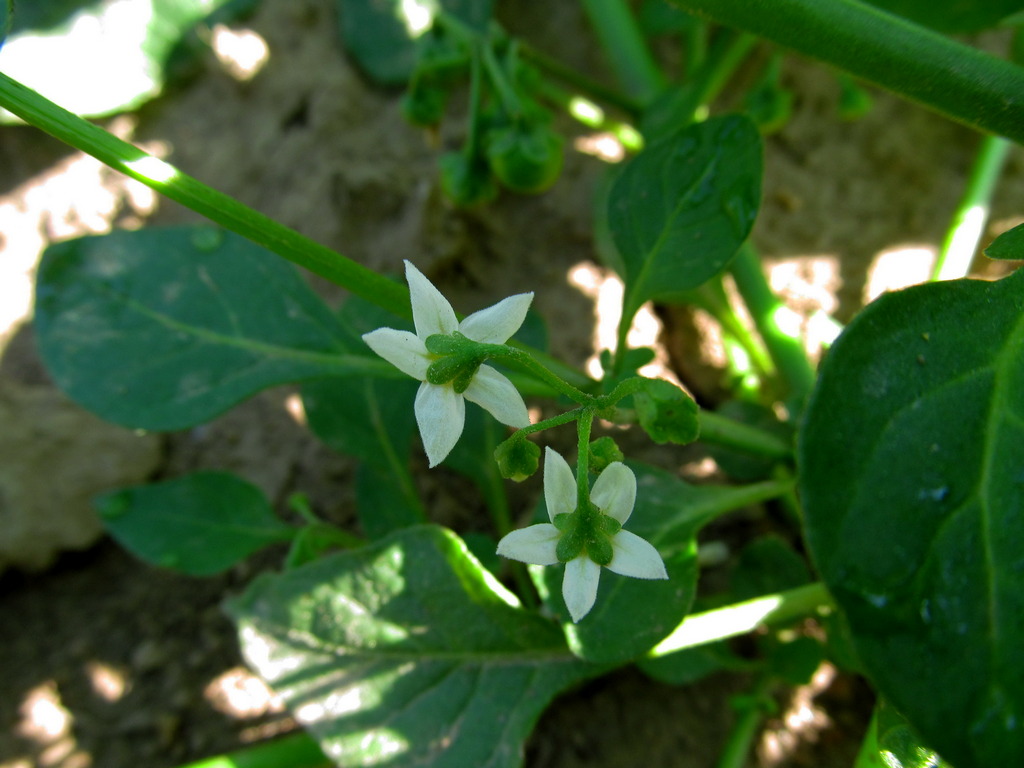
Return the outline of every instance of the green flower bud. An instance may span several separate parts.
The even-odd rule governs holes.
[[[589,466],[591,470],[598,474],[602,471],[610,464],[615,462],[624,460],[624,455],[612,438],[608,436],[604,436],[590,443],[589,450]]]
[[[493,453],[502,477],[517,482],[521,482],[535,473],[539,467],[540,448],[534,443],[524,438],[518,437],[512,437],[498,445]]]
[[[490,201],[497,197],[498,189],[490,170],[486,163],[477,158],[468,156],[462,152],[452,152],[444,155],[439,159],[441,188],[443,192],[451,201],[460,206],[469,206]]]
[[[401,102],[401,108],[404,118],[411,124],[424,127],[432,127],[438,125],[443,117],[448,98],[448,91],[426,83],[421,80],[412,84],[403,96]]]
[[[650,379],[645,381],[645,387],[633,397],[639,423],[652,439],[658,443],[672,442],[679,444],[686,444],[695,441],[699,434],[698,407],[694,400],[684,391],[667,381],[659,379]]]
[[[493,130],[487,136],[487,158],[491,168],[500,182],[513,191],[523,193],[539,193],[551,187],[560,175],[563,163],[563,138],[542,124],[532,123],[524,125],[516,124]]]

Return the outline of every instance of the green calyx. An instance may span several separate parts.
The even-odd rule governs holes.
[[[487,356],[479,343],[472,341],[457,331],[450,335],[435,334],[428,337],[425,342],[428,353],[437,357],[427,369],[426,378],[428,383],[439,385],[451,383],[455,391],[460,394],[466,391],[473,377]]]
[[[621,524],[613,518],[603,513],[587,501],[583,512],[579,508],[572,513],[556,515],[552,523],[563,534],[556,545],[556,556],[560,562],[570,562],[585,553],[588,558],[599,565],[608,566],[614,555],[611,539],[621,528]]]

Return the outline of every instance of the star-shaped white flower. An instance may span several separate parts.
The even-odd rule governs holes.
[[[556,517],[561,514],[573,514],[577,508],[577,487],[573,472],[563,457],[552,449],[546,448],[544,472],[544,490],[547,509],[551,523],[536,524],[507,534],[498,544],[497,553],[508,558],[539,565],[552,565],[558,563],[557,546],[565,532],[554,525]],[[619,530],[609,537],[613,556],[605,567],[621,575],[644,579],[667,579],[668,575],[660,555],[652,545],[641,537],[624,530]],[[605,467],[590,492],[590,504],[621,525],[627,521],[632,512],[636,496],[636,478],[632,471],[619,461]],[[589,557],[585,547],[579,555],[565,563],[562,592],[565,603],[574,622],[578,622],[593,608],[602,566]]]
[[[440,357],[430,353],[426,346],[427,338],[438,334],[450,336],[456,332],[475,342],[503,345],[521,326],[533,297],[532,293],[518,294],[468,316],[460,324],[451,305],[436,288],[413,264],[405,260],[406,272],[416,333],[386,328],[378,329],[362,336],[372,350],[403,372],[422,382],[415,400],[415,414],[430,467],[434,467],[446,458],[460,437],[465,422],[465,398],[479,405],[504,424],[518,428],[529,426],[530,420],[522,397],[508,378],[486,364],[477,367],[467,388],[461,393],[455,391],[454,383],[434,384],[427,381],[427,368]]]

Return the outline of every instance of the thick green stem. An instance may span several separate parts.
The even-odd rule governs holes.
[[[812,388],[815,381],[815,374],[799,336],[785,330],[779,322],[780,313],[788,310],[772,291],[766,279],[758,257],[749,242],[741,247],[730,268],[738,289],[752,316],[756,327],[764,342],[793,400],[800,404]]]
[[[1024,69],[856,0],[671,0],[673,5],[719,23],[741,29],[837,67],[980,130],[1024,142]]]
[[[648,653],[649,657],[656,658],[677,651],[725,639],[749,632],[761,625],[783,623],[832,607],[832,599],[823,583],[816,582],[808,585],[701,613],[688,616],[679,627]]]
[[[315,740],[305,732],[297,732],[276,739],[227,754],[191,763],[180,768],[330,768],[335,764],[326,758]]]
[[[700,441],[725,446],[767,458],[788,459],[792,457],[793,447],[790,443],[768,432],[727,418],[710,411],[703,410],[699,413],[700,431]]]
[[[312,240],[262,214],[182,173],[172,166],[54,104],[25,86],[0,73],[0,105],[29,123],[208,218],[295,263],[402,317],[411,318],[409,294],[406,288]]]
[[[985,135],[982,140],[962,198],[955,213],[933,270],[932,280],[947,280],[965,277],[968,273],[988,216],[990,202],[1001,173],[1010,145],[1005,138]]]
[[[604,50],[608,61],[616,75],[629,94],[643,104],[649,103],[665,86],[665,79],[646,44],[628,4],[622,0],[583,0],[582,4]]]

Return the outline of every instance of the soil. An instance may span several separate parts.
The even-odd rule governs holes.
[[[179,168],[373,269],[397,272],[404,257],[414,260],[465,313],[518,291],[535,290],[537,308],[552,331],[553,353],[578,366],[592,353],[593,301],[566,279],[572,267],[595,260],[590,203],[603,168],[593,157],[570,151],[563,177],[549,193],[534,198],[505,194],[493,204],[467,213],[446,205],[437,188],[436,145],[401,119],[398,93],[374,88],[352,66],[336,44],[334,5],[326,0],[266,0],[246,25],[266,39],[272,56],[251,82],[238,82],[209,56],[198,75],[143,109],[135,121],[110,123],[168,156]],[[241,664],[232,626],[219,609],[222,599],[242,588],[257,570],[279,564],[282,552],[271,550],[218,578],[198,580],[141,565],[107,539],[78,552],[64,552],[42,573],[9,568],[0,578],[0,767],[5,768],[166,768],[227,751],[292,726],[286,715],[265,704],[243,714],[225,714],[223,700],[211,694],[210,683]],[[785,77],[796,93],[793,120],[767,142],[764,203],[753,239],[774,271],[772,280],[806,319],[816,307],[847,321],[863,302],[871,267],[881,253],[911,246],[937,247],[954,209],[978,139],[966,129],[885,94],[874,94],[875,108],[861,120],[845,123],[836,117],[838,90],[833,74],[817,64],[790,57]],[[742,675],[714,675],[686,688],[658,683],[629,667],[557,698],[525,747],[528,768],[652,766],[703,768],[714,764],[737,714],[732,702],[750,685]],[[206,426],[160,437],[158,466],[137,481],[175,477],[197,468],[233,470],[261,487],[279,510],[293,491],[304,491],[317,513],[340,524],[353,522],[352,461],[329,452],[292,418],[286,405],[291,388],[273,388]],[[851,766],[873,702],[863,681],[844,673],[824,682],[804,717],[783,717],[792,694],[779,691],[780,711],[770,717],[747,766]],[[523,0],[502,0],[498,12],[511,31],[598,78],[606,71],[574,4],[536,4]],[[24,198],[27,181],[75,156],[29,127],[5,127],[0,132],[0,193]],[[35,352],[31,326],[25,323],[0,351],[0,384],[53,390]],[[115,201],[106,225],[198,222],[197,215],[162,200],[153,212],[109,176],[102,177]],[[480,503],[457,476],[424,470],[420,481],[439,519],[454,524],[471,516]],[[993,227],[1006,228],[1024,200],[1024,163],[1015,150],[993,206]],[[700,456],[657,449],[642,458],[669,468],[698,465]],[[88,475],[89,454],[37,468],[40,477],[58,485],[67,460]],[[665,339],[677,356],[700,352],[690,335]],[[538,485],[516,488],[516,509],[529,509]],[[30,718],[31,701],[53,714],[50,731]],[[331,302],[343,298],[339,290],[314,277],[311,282]],[[43,226],[45,240],[68,235],[51,218]],[[438,140],[450,145],[460,130],[451,124]],[[739,518],[740,527],[763,519],[757,510]],[[6,441],[35,439],[27,432],[0,435]]]

